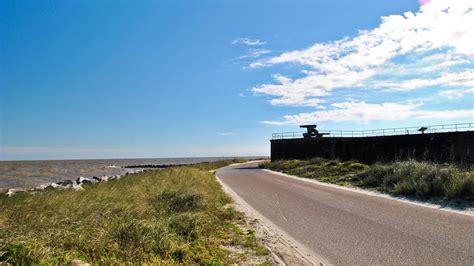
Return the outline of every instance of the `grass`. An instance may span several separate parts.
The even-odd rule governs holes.
[[[192,166],[194,167],[201,170],[208,171],[214,170],[219,168],[224,167],[231,164],[242,163],[246,161],[247,160],[240,159],[234,158],[236,159],[229,160],[225,160],[214,162],[207,162],[198,164]]]
[[[264,163],[261,167],[302,177],[315,179],[324,182],[347,186],[352,186],[375,189],[382,192],[397,195],[414,196],[421,199],[425,199],[435,197],[441,197],[447,200],[460,199],[464,199],[472,202],[474,199],[474,169],[462,168],[452,165],[444,165],[427,162],[420,162],[412,160],[389,163],[379,163],[368,165],[353,161],[347,161],[343,162],[336,160],[329,160],[318,158],[309,160],[289,160]]]
[[[242,230],[239,224],[244,223],[244,217],[233,209],[226,206],[232,201],[222,190],[215,177],[208,171],[237,161],[228,161],[204,164],[191,167],[179,167],[127,175],[119,180],[87,186],[82,191],[64,190],[52,190],[35,194],[24,193],[10,197],[0,197],[0,261],[15,264],[65,264],[77,259],[95,264],[140,263],[179,264],[230,264],[237,263],[249,256],[265,253],[266,249],[261,246],[253,233]],[[229,251],[228,246],[244,247],[248,254],[234,255]]]

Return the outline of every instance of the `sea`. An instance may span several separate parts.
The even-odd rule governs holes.
[[[67,180],[74,180],[80,176],[84,177],[121,175],[131,171],[123,167],[129,166],[146,165],[175,165],[192,164],[204,162],[212,162],[227,159],[237,158],[235,157],[196,157],[192,158],[158,158],[136,159],[105,159],[83,160],[46,160],[24,161],[0,161],[0,193],[4,193],[10,188],[17,188],[28,189],[42,184]],[[258,157],[237,157],[247,159],[254,159]],[[136,170],[141,168],[133,168]]]

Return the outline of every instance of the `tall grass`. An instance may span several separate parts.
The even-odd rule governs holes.
[[[343,185],[350,185],[354,186],[374,188],[380,191],[398,195],[414,196],[424,199],[432,197],[442,197],[448,200],[457,199],[461,199],[474,200],[474,171],[471,169],[462,168],[452,165],[443,165],[427,162],[420,162],[412,160],[389,163],[378,163],[371,165],[367,165],[352,161],[343,162],[336,160],[329,160],[318,158],[310,160],[292,160],[269,162],[262,165],[262,167],[291,174],[297,176],[316,179],[321,181]]]
[[[468,169],[464,169],[451,165],[443,165],[426,162],[419,162],[411,160],[409,161],[396,162],[389,164],[382,164],[378,163],[371,166],[369,170],[359,175],[361,186],[376,187],[385,192],[401,195],[413,195],[419,198],[440,197],[444,197],[447,199],[452,199],[465,198],[469,199],[474,197],[474,171]]]
[[[53,190],[35,194],[20,194],[10,198],[0,196],[0,261],[16,264],[64,264],[76,259],[99,264],[131,263],[188,264],[224,264],[237,263],[237,261],[224,246],[241,245],[257,252],[262,250],[254,235],[242,231],[236,224],[243,219],[241,214],[226,206],[231,200],[222,190],[212,174],[194,167],[178,167],[159,171],[151,171],[126,176],[119,180],[86,186],[84,191],[60,190]],[[201,165],[204,169],[220,167],[223,163]]]

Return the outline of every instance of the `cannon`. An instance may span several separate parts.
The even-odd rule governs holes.
[[[311,124],[313,125],[300,125],[300,128],[306,128],[307,132],[302,134],[304,138],[323,137],[324,135],[328,135],[330,133],[319,133],[318,129],[317,131],[316,129],[317,125]]]
[[[424,134],[427,129],[428,131],[428,127],[422,127],[417,130],[420,132],[422,133],[420,134]]]

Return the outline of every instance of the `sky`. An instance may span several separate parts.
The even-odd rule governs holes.
[[[299,124],[314,123],[322,130],[351,129],[367,129],[474,122],[474,0],[392,0],[236,1],[104,1],[20,1],[0,1],[0,160],[225,156],[254,156],[269,155],[271,132],[300,131]]]

